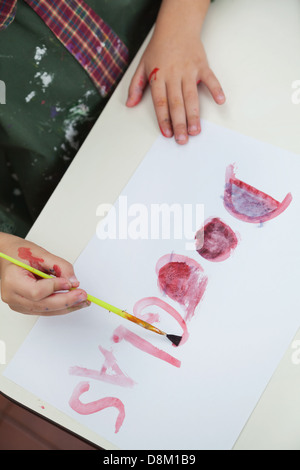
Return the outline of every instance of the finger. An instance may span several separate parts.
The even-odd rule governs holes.
[[[188,132],[189,135],[195,135],[199,134],[201,130],[200,120],[199,97],[196,82],[190,81],[183,81],[183,91],[184,101],[186,113]]]
[[[91,304],[91,302],[87,301],[83,301],[75,307],[71,307],[57,311],[53,312],[43,313],[43,316],[53,316],[64,315],[72,313],[76,311],[84,309],[90,306]]]
[[[42,300],[33,300],[33,298],[25,298],[16,294],[14,300],[8,305],[13,306],[18,306],[18,311],[23,311],[24,313],[37,314],[35,315],[46,314],[56,314],[60,311],[65,310],[76,308],[83,302],[86,302],[87,298],[87,293],[80,289],[74,289],[76,290],[65,293],[55,293]]]
[[[131,81],[128,92],[128,97],[126,102],[126,106],[130,107],[134,107],[135,106],[140,102],[143,95],[144,90],[148,82],[147,77],[143,63],[141,63],[138,67]]]
[[[74,270],[73,265],[64,259],[50,254],[45,261],[49,267],[47,272],[59,278],[61,277],[70,282],[71,287],[75,288],[79,286],[79,282],[75,274]]]
[[[57,277],[65,277],[71,281],[72,287],[79,287],[79,282],[76,277],[74,271],[73,266],[68,262],[62,258],[56,256],[37,246],[33,247],[23,246],[18,249],[18,255],[21,260],[27,262],[31,266],[41,271],[48,273]]]
[[[12,286],[14,293],[24,298],[33,302],[37,302],[42,300],[48,297],[54,293],[60,291],[69,291],[72,287],[71,283],[67,280],[63,278],[54,277],[50,279],[38,279],[23,270],[15,277],[15,281]]]
[[[48,316],[55,316],[68,314],[88,307],[92,304],[90,303],[92,302],[84,301],[73,307],[70,307],[55,311],[50,312],[48,311],[43,312],[39,313],[29,311],[22,306],[18,305],[10,305],[10,308],[14,311],[16,311],[23,314],[33,315]]]
[[[217,104],[223,104],[226,100],[224,92],[218,80],[215,75],[211,69],[207,69],[209,70],[202,76],[202,82],[206,85],[210,92],[213,98]]]
[[[2,280],[1,287],[1,296],[3,301],[8,304],[11,305],[16,303],[16,298],[30,299],[31,302],[40,300],[47,297],[57,291],[72,289],[72,286],[70,282],[63,278],[38,279],[30,272],[22,268],[17,267],[11,264],[7,269],[5,279]]]
[[[175,139],[178,144],[186,144],[188,141],[187,123],[185,106],[182,92],[182,88],[181,81],[178,80],[177,82],[172,81],[167,87],[167,91],[168,101],[169,107],[173,130]]]
[[[164,136],[169,138],[173,136],[173,131],[170,116],[168,104],[167,94],[165,82],[163,80],[157,79],[156,81],[152,80],[151,85],[151,90],[152,98],[158,123],[161,132]]]

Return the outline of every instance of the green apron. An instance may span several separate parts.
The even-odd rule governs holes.
[[[15,234],[24,238],[74,157],[108,100],[100,96],[89,76],[75,59],[53,34],[35,12],[24,1],[18,0],[16,20],[5,30],[0,33],[0,79],[6,84],[6,104],[0,104],[0,231]],[[155,21],[161,1],[157,0],[87,0],[87,4],[112,28],[129,49],[131,61],[136,53]]]

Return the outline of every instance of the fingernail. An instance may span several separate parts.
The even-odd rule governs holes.
[[[221,91],[217,94],[217,98],[219,102],[224,102],[225,100],[225,94]]]
[[[69,282],[70,282],[72,287],[77,287],[79,286],[79,282],[77,278],[75,277],[77,276],[73,276],[69,278]]]
[[[164,132],[167,137],[172,137],[173,133],[171,129],[168,128],[167,130],[166,128]]]
[[[137,105],[141,100],[142,96],[142,93],[138,93],[137,95],[133,95],[127,98],[126,105],[127,106],[129,107]]]
[[[82,302],[87,300],[87,296],[86,292],[80,292],[80,293],[77,298],[73,305],[77,305]]]
[[[183,134],[179,134],[181,135],[176,136],[176,140],[179,144],[180,143],[186,142],[187,138],[187,136]]]
[[[172,137],[173,133],[171,129],[169,127],[167,128],[163,128],[160,126],[159,125],[162,134],[163,134],[164,137]]]
[[[194,133],[199,131],[200,130],[198,126],[194,124],[194,125],[189,126],[188,130],[190,133]]]

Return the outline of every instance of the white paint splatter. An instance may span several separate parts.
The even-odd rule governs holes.
[[[35,91],[30,92],[25,98],[25,101],[28,103],[29,102],[33,99],[36,94]]]
[[[46,46],[44,45],[41,46],[43,47],[36,47],[36,51],[35,54],[34,59],[36,63],[36,65],[40,65],[39,64],[44,55],[46,54],[47,50]]]
[[[34,77],[35,78],[39,78],[42,84],[42,89],[44,93],[45,91],[45,89],[52,83],[54,76],[54,74],[50,74],[46,72],[37,72]]]
[[[70,108],[69,112],[72,118],[73,117],[80,116],[87,117],[89,110],[88,106],[82,103],[79,103],[79,104],[71,108]]]
[[[71,147],[77,150],[79,146],[79,142],[75,140],[78,135],[78,131],[75,128],[75,123],[71,121],[67,121],[67,120],[63,123],[65,123],[65,138]]]
[[[13,195],[16,196],[20,196],[22,194],[20,189],[19,188],[15,188],[13,191]]]
[[[89,98],[88,97],[95,94],[95,90],[88,90],[84,95],[85,98]]]
[[[79,133],[77,129],[76,130],[77,125],[87,120],[89,112],[89,108],[80,100],[78,104],[69,109],[68,118],[64,120],[64,125],[65,139],[73,149],[77,150],[79,147],[78,135]],[[63,148],[63,143],[61,147]]]

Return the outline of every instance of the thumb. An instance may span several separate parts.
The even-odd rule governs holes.
[[[127,107],[134,107],[140,102],[143,95],[144,90],[148,83],[147,77],[145,69],[143,62],[141,62],[138,67],[131,81],[128,92],[128,96],[126,104]]]
[[[71,283],[72,288],[76,288],[79,286],[79,282],[75,274],[74,269],[72,264],[65,260],[61,258],[60,259],[55,261],[59,261],[59,264],[54,264],[53,267],[56,272],[57,276],[65,279]]]

